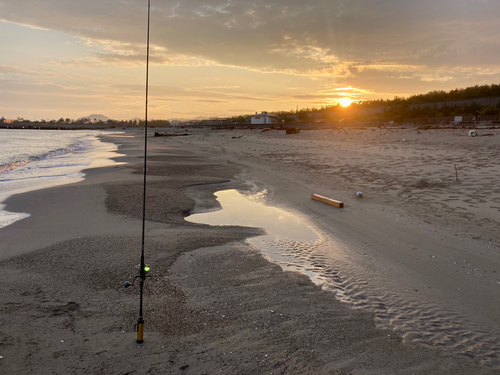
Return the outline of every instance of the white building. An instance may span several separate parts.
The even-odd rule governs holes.
[[[260,114],[256,113],[255,115],[251,117],[251,124],[277,124],[278,122],[278,117],[274,115],[268,114],[267,112],[263,112]]]

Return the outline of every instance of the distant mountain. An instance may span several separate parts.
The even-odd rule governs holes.
[[[88,115],[90,116],[79,118],[82,119],[96,120],[98,121],[100,120],[104,122],[105,121],[109,120],[110,118],[105,116],[101,114],[90,114],[92,115]]]

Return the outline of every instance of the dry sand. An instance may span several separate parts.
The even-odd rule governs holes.
[[[121,287],[136,274],[140,251],[142,166],[140,138],[115,138],[130,165],[89,170],[85,182],[10,197],[6,210],[31,213],[31,217],[1,229],[0,296],[0,373],[11,374],[145,374],[494,374],[498,373],[498,285],[499,259],[498,234],[500,197],[497,136],[474,138],[453,136],[447,131],[418,134],[413,130],[383,131],[358,130],[350,135],[333,131],[316,131],[286,136],[284,132],[226,131],[197,130],[189,137],[151,139],[147,219],[147,258],[155,277],[147,280],[145,302],[146,342],[138,347],[132,330],[137,318],[138,289]],[[192,209],[210,210],[218,206],[212,193],[221,187],[253,192],[266,191],[262,200],[301,215],[322,235],[321,246],[310,249],[284,249],[310,264],[326,283],[318,287],[302,274],[287,272],[267,260],[243,239],[263,233],[259,228],[213,227],[183,221]],[[343,200],[347,206],[341,211],[309,199],[312,192]],[[460,182],[455,184],[453,163],[458,165]],[[365,198],[357,201],[353,193],[362,189]]]

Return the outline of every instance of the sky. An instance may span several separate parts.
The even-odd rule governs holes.
[[[500,82],[500,42],[497,29],[500,22],[500,1],[493,0],[174,0],[151,0],[151,52],[149,117],[155,119],[211,117],[227,117],[264,111],[275,111],[336,105],[339,99],[364,100],[402,96]],[[0,117],[38,119],[78,118],[92,114],[101,114],[116,119],[144,118],[146,73],[147,0],[0,0]]]

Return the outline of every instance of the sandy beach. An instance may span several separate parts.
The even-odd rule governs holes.
[[[138,316],[138,288],[123,288],[137,273],[140,253],[142,206],[142,138],[139,131],[126,130],[131,137],[108,136],[103,139],[119,144],[120,161],[128,164],[87,170],[83,182],[13,196],[4,203],[10,212],[29,212],[31,216],[0,230],[0,301],[0,374],[216,374],[500,374],[500,330],[497,312],[500,307],[500,184],[498,129],[489,137],[466,137],[466,130],[358,129],[345,132],[332,129],[288,135],[283,131],[193,129],[188,137],[150,137],[146,249],[152,277],[147,280],[145,299],[145,343],[137,346],[133,329]],[[322,237],[315,248],[284,247],[292,263],[318,275],[319,284],[299,272],[284,272],[280,264],[245,240],[263,234],[264,229],[235,226],[212,226],[184,221],[189,214],[221,208],[213,193],[234,188],[267,205],[283,209],[299,217]],[[342,210],[310,200],[313,192],[345,202]],[[355,193],[362,190],[363,198],[357,200]]]

